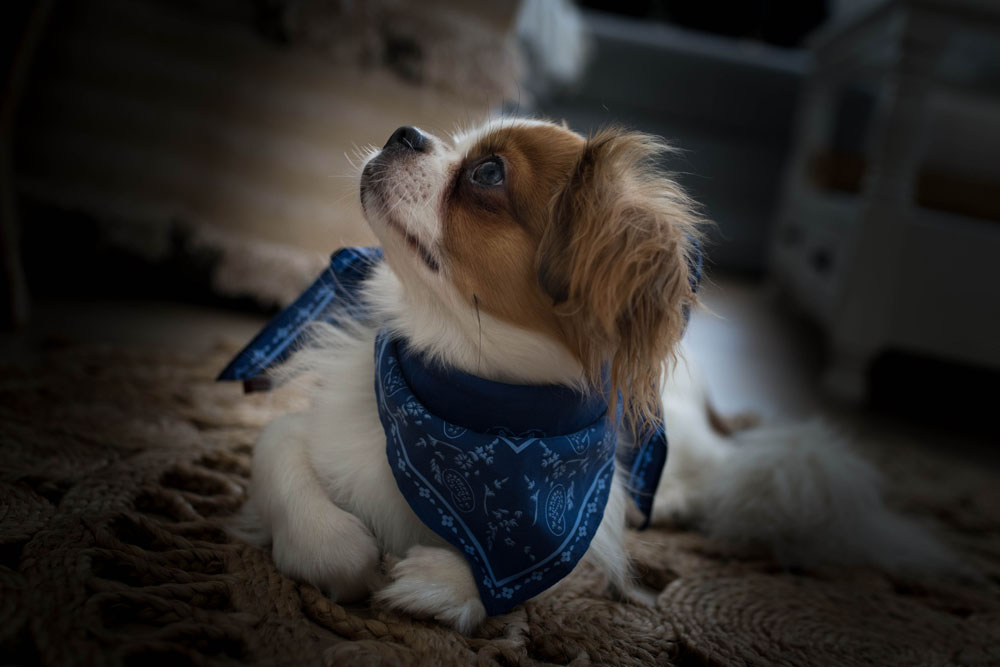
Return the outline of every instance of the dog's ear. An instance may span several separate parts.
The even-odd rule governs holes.
[[[607,129],[588,140],[565,187],[550,205],[550,220],[542,238],[537,257],[538,279],[543,290],[553,299],[562,330],[592,384],[599,388],[609,372],[613,390],[624,394],[626,415],[635,420],[656,417],[663,363],[670,358],[686,324],[686,309],[695,302],[688,261],[700,219],[680,187],[660,170],[657,163],[669,147],[650,135]]]

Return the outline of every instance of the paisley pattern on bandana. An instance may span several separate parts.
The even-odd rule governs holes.
[[[381,332],[376,342],[376,391],[380,418],[387,437],[387,454],[398,488],[419,518],[465,557],[473,571],[483,604],[490,614],[501,613],[552,586],[572,570],[586,551],[604,515],[615,465],[615,429],[602,410],[596,418],[582,401],[579,416],[588,422],[572,433],[548,433],[539,428],[515,435],[507,427],[494,427],[479,431],[449,422],[431,413],[417,397],[404,374],[397,347],[400,343]],[[523,388],[472,378],[480,391],[485,384],[500,397]],[[455,401],[462,402],[464,374],[450,370]],[[553,401],[565,401],[565,388],[553,387]],[[542,405],[539,419],[545,421]]]

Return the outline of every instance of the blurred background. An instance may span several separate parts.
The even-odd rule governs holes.
[[[705,302],[687,337],[721,409],[781,417],[832,414],[889,429],[940,433],[939,443],[997,462],[994,448],[1000,362],[1000,3],[996,0],[584,0],[497,0],[490,2],[375,0],[51,0],[2,3],[1,12],[3,87],[0,192],[4,360],[26,362],[42,346],[72,340],[186,347],[249,339],[268,315],[297,296],[341,245],[373,242],[360,214],[353,154],[360,145],[381,145],[395,128],[408,123],[444,135],[492,116],[521,114],[563,119],[581,133],[612,123],[659,134],[681,149],[668,165],[713,221]]]

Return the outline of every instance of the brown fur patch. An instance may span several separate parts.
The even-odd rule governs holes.
[[[454,284],[471,303],[475,299],[483,310],[521,326],[561,336],[550,298],[539,286],[535,265],[535,255],[549,221],[549,204],[564,186],[585,142],[579,135],[558,127],[515,127],[494,130],[482,137],[468,153],[445,196],[443,242]],[[470,176],[475,167],[492,156],[499,156],[505,163],[505,181],[502,186],[488,187],[473,183]]]
[[[685,327],[684,307],[696,300],[688,282],[689,239],[697,234],[698,218],[680,187],[658,169],[655,162],[669,148],[651,136],[611,129],[586,140],[566,129],[554,126],[517,126],[490,132],[469,152],[443,202],[445,218],[444,242],[455,285],[470,300],[501,319],[558,336],[581,362],[589,382],[597,389],[608,370],[613,390],[624,394],[626,415],[635,423],[658,416],[661,373]],[[507,167],[504,186],[484,187],[469,180],[473,169],[490,156],[500,156]]]
[[[658,168],[655,161],[670,149],[653,136],[610,129],[593,136],[582,151],[569,183],[553,205],[552,219],[536,256],[541,283],[557,302],[555,309],[571,348],[580,360],[590,381],[597,386],[608,364],[612,388],[624,394],[626,416],[635,424],[658,417],[663,364],[671,359],[685,327],[684,307],[696,301],[689,280],[687,255],[699,221],[691,202],[678,185]]]

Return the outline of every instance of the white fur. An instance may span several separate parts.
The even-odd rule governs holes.
[[[963,571],[954,555],[917,523],[890,510],[883,502],[879,472],[852,450],[845,438],[821,421],[756,428],[725,437],[712,429],[706,409],[707,395],[694,367],[682,354],[677,366],[668,376],[664,386],[664,412],[670,446],[668,460],[654,503],[654,522],[678,521],[695,523],[725,548],[764,548],[781,562],[789,566],[845,565],[872,565],[891,571],[912,570]]]

